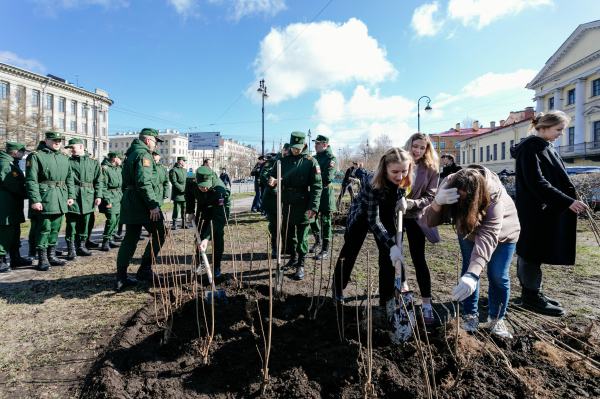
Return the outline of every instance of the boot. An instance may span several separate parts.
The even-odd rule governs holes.
[[[119,234],[118,232],[114,234],[113,237],[116,240],[122,240],[123,238],[122,234]]]
[[[28,266],[32,265],[33,262],[31,260],[21,257],[19,251],[17,250],[12,250],[14,251],[10,251],[10,267],[13,268],[23,266]]]
[[[324,240],[323,242],[323,246],[321,251],[316,257],[317,260],[326,259],[327,259],[330,257],[329,250],[329,242],[328,240]]]
[[[546,300],[546,301],[555,306],[562,307],[561,303],[557,300],[546,296],[546,295],[542,290],[541,293]]]
[[[47,249],[39,249],[38,251],[37,249],[38,263],[36,269],[40,271],[46,271],[51,270],[51,266],[48,260]]]
[[[315,237],[315,242],[314,246],[309,249],[309,253],[318,253],[321,249],[321,236],[320,234],[316,234]]]
[[[0,273],[7,272],[11,271],[11,267],[6,263],[6,257],[7,256],[3,255],[1,256],[0,257]]]
[[[101,251],[107,252],[110,251],[109,240],[110,239],[104,238],[101,247],[98,249]]]
[[[121,280],[117,280],[115,288],[116,291],[119,291],[126,287],[130,286],[134,286],[137,285],[138,281],[135,279],[129,278],[128,278]]]
[[[292,253],[291,257],[287,264],[283,266],[283,270],[286,271],[290,270],[298,265],[298,253],[294,252],[295,253]]]
[[[37,253],[34,246],[33,248],[30,244],[29,251],[29,257],[31,258],[35,258],[37,257]]]
[[[157,281],[163,278],[153,272],[151,266],[151,259],[146,260],[142,259],[141,265],[136,274],[136,279],[142,281],[146,281],[150,282]]]
[[[71,242],[67,242],[68,252],[66,260],[71,261],[77,259],[77,256],[75,246],[75,242],[73,241],[69,241]]]
[[[294,279],[298,281],[303,280],[305,276],[304,268],[305,264],[305,254],[301,254],[299,257],[295,275],[294,274]]]
[[[177,230],[177,225],[175,220],[172,221],[172,225],[171,229],[173,230]]]
[[[83,243],[82,241],[77,241],[76,244],[76,254],[79,256],[91,256],[94,254],[93,253],[89,251]]]
[[[120,244],[116,243],[112,237],[108,239],[108,243],[110,248],[119,248],[120,246]]]
[[[123,239],[123,225],[121,224],[119,224],[115,237],[117,239]]]
[[[101,245],[97,243],[88,238],[85,243],[85,247],[88,248],[97,248]]]
[[[61,260],[56,257],[56,249],[55,245],[47,248],[47,258],[50,265],[55,266],[63,266],[68,264],[67,260],[66,262]]]
[[[529,289],[522,287],[522,294],[521,298],[523,303],[523,306],[537,313],[550,316],[561,316],[564,314],[564,310],[559,306],[554,305],[548,301],[543,292]]]

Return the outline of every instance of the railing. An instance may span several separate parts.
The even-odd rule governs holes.
[[[588,156],[595,155],[600,155],[600,141],[596,141],[592,142],[586,142],[572,145],[560,146],[556,147],[557,152],[561,158],[568,158]]]

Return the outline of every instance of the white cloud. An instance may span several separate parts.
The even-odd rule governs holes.
[[[442,27],[444,23],[443,20],[434,20],[434,14],[438,14],[439,8],[438,1],[431,4],[427,3],[419,7],[414,11],[411,23],[411,27],[416,31],[419,36],[435,36]]]
[[[182,117],[184,115],[181,113],[177,113],[169,111],[161,111],[157,114],[162,117],[169,118],[177,119]]]
[[[62,9],[83,8],[96,5],[104,6],[106,8],[110,8],[129,7],[129,1],[125,0],[29,0],[38,5],[37,11],[42,11],[46,14],[52,16],[56,16],[57,9],[64,8]]]
[[[265,116],[265,120],[268,121],[275,121],[275,122],[279,121],[280,118],[276,115],[271,113],[269,113]]]
[[[243,17],[251,15],[261,14],[265,16],[273,16],[286,8],[285,0],[232,0],[233,5],[229,15],[230,19],[237,21],[241,20]]]
[[[526,8],[534,8],[543,5],[551,5],[553,0],[454,0],[450,0],[448,7],[448,18],[459,20],[465,26],[472,25],[479,29],[504,16],[513,16]]]
[[[167,0],[167,3],[172,5],[179,14],[185,19],[191,17],[198,18],[200,15],[198,11],[198,5],[196,0]]]
[[[449,98],[453,96],[452,95],[444,93],[439,93],[438,95],[433,98],[436,100],[444,100]]]
[[[480,97],[496,93],[496,92],[520,88],[521,89],[536,76],[537,72],[538,71],[522,69],[512,73],[500,74],[488,73],[476,79],[464,86],[461,92],[465,95],[475,97]]]
[[[367,26],[361,21],[353,18],[343,24],[326,21],[314,24],[308,27],[282,55],[282,51],[308,26],[303,23],[292,24],[283,29],[275,28],[261,41],[259,52],[254,63],[255,71],[257,75],[271,65],[264,75],[270,98],[269,102],[276,103],[297,97],[310,90],[318,89],[323,90],[340,83],[359,82],[372,84],[396,77],[397,72],[387,58],[386,50],[378,44],[377,40],[369,36]],[[251,87],[246,94],[258,100],[259,96],[255,95],[256,87]]]
[[[7,51],[0,51],[0,62],[19,67],[30,71],[44,73],[46,72],[46,68],[43,64],[38,61],[34,59],[24,59],[11,52]]]

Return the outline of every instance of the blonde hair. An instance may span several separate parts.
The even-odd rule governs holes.
[[[423,162],[429,169],[439,170],[439,160],[438,155],[433,148],[433,144],[428,136],[419,132],[414,134],[409,138],[404,147],[404,150],[408,151],[412,157],[412,145],[414,141],[418,140],[422,140],[426,142],[426,148],[425,152],[421,158],[418,162]]]
[[[552,110],[544,114],[543,112],[538,113],[531,121],[530,126],[528,130],[528,135],[535,134],[534,130],[539,132],[542,128],[550,128],[555,126],[563,122],[567,125],[570,121],[572,119],[562,111],[558,110]]]
[[[372,187],[376,189],[389,188],[388,185],[389,181],[387,178],[387,166],[392,163],[399,163],[409,161],[409,170],[407,175],[399,185],[400,188],[404,188],[412,186],[414,170],[411,153],[401,148],[395,148],[395,147],[386,151],[385,154],[381,157],[375,170],[373,179],[371,183]]]

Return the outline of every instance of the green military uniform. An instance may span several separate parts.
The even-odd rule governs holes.
[[[261,201],[261,210],[267,213],[268,225],[268,229],[271,236],[272,252],[272,257],[276,256],[277,246],[276,237],[277,239],[277,186],[273,187],[269,186],[269,176],[274,169],[276,175],[276,165],[278,160],[282,158],[285,155],[279,152],[275,157],[267,160],[264,163],[260,173],[260,180],[264,187],[263,194]]]
[[[172,188],[171,198],[174,204],[172,216],[173,226],[173,230],[177,230],[176,222],[178,218],[178,214],[180,213],[182,220],[182,224],[181,228],[183,228],[185,223],[185,189],[187,174],[186,169],[179,164],[181,160],[186,161],[185,157],[178,157],[177,162],[169,172],[169,179],[173,187]]]
[[[291,136],[291,148],[303,149],[301,153],[296,156],[291,151],[281,159],[282,187],[282,213],[283,220],[281,233],[286,234],[286,223],[287,227],[286,247],[293,250],[292,258],[284,268],[285,271],[295,266],[297,268],[295,278],[299,280],[304,279],[304,271],[305,255],[308,251],[308,226],[313,221],[308,219],[307,211],[311,210],[316,213],[319,209],[322,184],[320,167],[316,160],[308,155],[308,149],[305,144],[305,134],[300,132],[293,132]],[[277,172],[274,167],[269,176],[276,178]]]
[[[151,270],[152,258],[157,256],[165,239],[164,220],[156,194],[157,188],[157,167],[152,157],[151,150],[141,139],[134,139],[126,154],[127,158],[124,163],[122,169],[123,186],[124,190],[121,206],[121,213],[120,220],[127,226],[125,236],[119,249],[117,260],[117,291],[124,286],[135,284],[137,281],[127,278],[127,269],[136,249],[140,236],[142,227],[148,231],[152,238],[146,246],[136,278],[151,281],[156,277]],[[162,142],[156,129],[145,128],[140,132],[140,136],[152,137],[158,142]],[[158,208],[159,214],[159,219],[155,221],[151,220],[150,211]]]
[[[38,255],[38,270],[49,270],[51,265],[63,265],[67,263],[57,259],[55,250],[64,214],[68,213],[68,199],[74,199],[76,194],[73,176],[69,162],[69,158],[59,150],[55,151],[45,146],[42,150],[34,152],[26,163],[26,187],[30,206],[39,202],[42,206],[42,211],[31,210],[37,216],[36,227],[36,248]],[[50,131],[46,133],[46,139],[63,140],[63,133]]]
[[[24,207],[24,201],[27,196],[25,185],[25,177],[18,164],[18,159],[9,154],[14,151],[24,152],[27,151],[23,143],[13,142],[8,142],[6,145],[6,152],[0,150],[0,204],[3,204],[0,208],[0,272],[5,272],[11,270],[6,263],[6,255],[10,252],[10,259],[11,267],[30,265],[33,263],[21,257],[19,253],[20,244],[20,224],[25,221],[23,209]]]
[[[335,210],[335,191],[332,183],[335,177],[337,160],[332,151],[330,145],[322,151],[317,153],[315,157],[321,169],[322,185],[322,190],[319,210],[319,214],[313,223],[311,223],[311,228],[316,240],[315,245],[309,252],[318,252],[321,248],[321,233],[318,217],[320,214],[323,230],[322,236],[323,240],[322,251],[317,255],[317,259],[327,259],[329,256],[329,244],[331,240],[331,216]],[[329,139],[324,136],[320,135],[313,141],[329,143]]]
[[[32,210],[29,205],[28,211],[28,218],[30,221],[30,229],[28,238],[29,246],[29,256],[33,257],[37,256],[36,251],[36,244],[35,237],[36,233],[37,217],[35,211]],[[36,149],[38,152],[47,147],[45,141],[40,141]],[[34,152],[31,152],[26,158],[26,165],[30,164],[30,160]],[[33,202],[29,201],[30,206]]]
[[[122,187],[122,177],[120,168],[116,165],[113,165],[110,160],[116,158],[120,157],[120,153],[110,152],[107,158],[104,159],[101,165],[102,199],[98,210],[106,216],[106,220],[103,235],[103,241],[101,250],[106,251],[120,246],[114,242],[113,237],[119,223],[121,208],[121,201],[123,196]]]
[[[167,170],[165,166],[161,163],[156,163],[157,167],[157,176],[158,178],[156,195],[160,206],[162,207],[164,204],[164,198],[168,197],[169,187],[169,175]],[[153,151],[153,155],[160,155],[160,153],[156,151]]]
[[[196,178],[193,180],[188,179],[185,190],[186,206],[188,210],[195,210],[196,225],[198,226],[201,239],[211,240],[211,236],[214,240],[214,248],[213,246],[215,278],[220,277],[220,266],[222,257],[224,250],[224,232],[227,221],[227,215],[229,212],[229,207],[230,193],[217,175],[216,180],[211,169],[207,166],[202,166],[196,170]],[[204,192],[199,189],[207,187],[208,191]],[[211,235],[211,224],[214,236]],[[200,256],[197,252],[197,260]]]
[[[66,216],[66,239],[69,251],[68,260],[75,259],[75,244],[76,246],[77,255],[84,256],[90,256],[93,254],[85,248],[85,243],[88,237],[88,230],[90,219],[90,215],[94,212],[95,204],[95,199],[102,198],[102,185],[100,168],[97,160],[88,156],[87,154],[79,156],[73,154],[69,159],[70,166],[73,176],[75,188],[75,192],[74,203],[68,207],[68,212]],[[70,148],[74,145],[83,145],[82,139],[71,139],[65,148]]]

